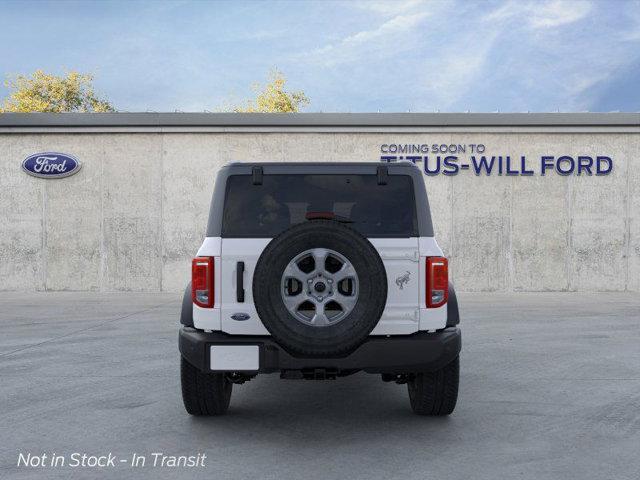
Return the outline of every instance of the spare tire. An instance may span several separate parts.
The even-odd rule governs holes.
[[[340,356],[357,348],[367,337],[378,322],[385,307],[387,295],[387,281],[384,265],[377,251],[369,241],[350,227],[332,220],[313,220],[291,227],[269,243],[258,260],[253,277],[253,297],[256,309],[261,321],[277,342],[290,353],[305,356]]]

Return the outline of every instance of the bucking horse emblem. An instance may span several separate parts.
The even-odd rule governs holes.
[[[407,285],[410,280],[410,271],[405,271],[407,272],[397,277],[395,281],[396,285],[398,286],[401,291],[406,283]]]

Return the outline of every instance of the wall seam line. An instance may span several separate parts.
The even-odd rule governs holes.
[[[47,243],[47,186],[46,182],[43,182],[41,199],[42,201],[42,289],[47,292],[48,259]]]
[[[100,161],[100,235],[100,251],[99,291],[104,292],[105,290],[105,267],[106,263],[105,254],[105,232],[104,225],[105,221],[104,216],[104,160],[106,155],[106,151],[104,139],[103,138]]]
[[[508,280],[508,291],[511,292],[515,291],[514,281],[513,248],[513,214],[514,192],[514,183],[515,179],[512,177],[509,178],[510,183],[509,196],[509,221],[508,248],[507,257],[509,277]]]
[[[159,291],[163,292],[163,278],[165,247],[164,240],[164,166],[165,144],[164,146],[165,134],[160,133],[160,187],[160,210],[159,233],[159,243],[160,255],[158,255],[159,259]]]
[[[629,276],[631,248],[630,249],[631,240],[630,242],[631,232],[631,211],[630,180],[630,158],[626,163],[626,194],[625,203],[626,201],[625,210],[625,234],[626,238],[625,253],[625,283],[624,292],[629,291]]]
[[[567,280],[567,291],[573,291],[574,286],[573,281],[573,274],[571,266],[573,265],[573,245],[572,241],[573,221],[573,184],[569,177],[566,177],[567,189],[567,210],[568,214],[567,243],[567,253],[565,257]]]

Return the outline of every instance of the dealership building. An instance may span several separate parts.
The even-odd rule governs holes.
[[[427,189],[436,238],[451,262],[450,272],[458,291],[640,291],[640,113],[516,114],[342,114],[114,113],[110,114],[0,114],[0,290],[141,291],[182,291],[190,275],[190,261],[204,238],[216,172],[226,163],[249,161],[379,162],[412,161],[422,170]],[[61,176],[45,164],[60,155],[78,166]]]

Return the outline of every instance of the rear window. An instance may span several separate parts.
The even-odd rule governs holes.
[[[409,175],[388,175],[386,185],[378,185],[377,175],[264,175],[262,185],[253,185],[251,175],[233,175],[228,177],[222,231],[223,237],[256,237],[269,238],[274,237],[292,225],[303,222],[315,216],[329,216],[348,225],[367,237],[407,237],[418,236],[415,202],[412,179]]]

